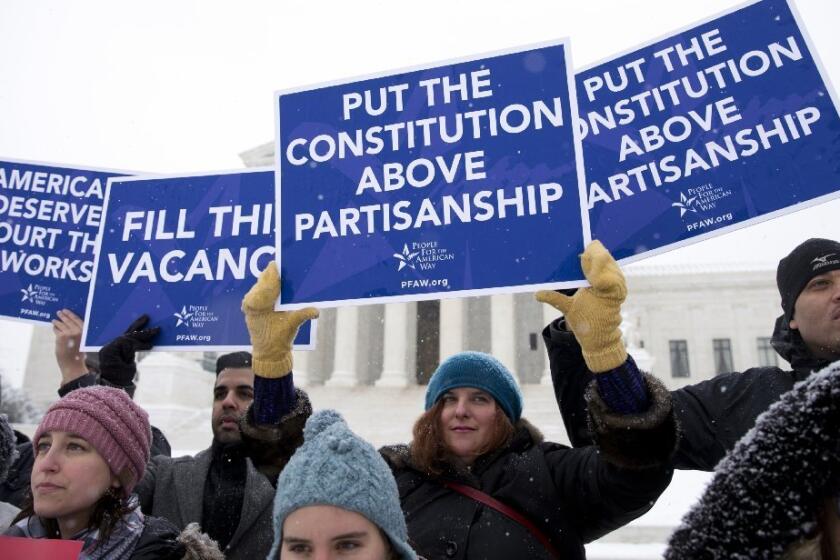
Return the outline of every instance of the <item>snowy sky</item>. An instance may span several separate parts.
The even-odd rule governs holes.
[[[571,38],[574,65],[589,65],[739,4],[734,1],[675,2],[671,0],[604,0],[536,2],[427,0],[423,2],[229,1],[214,0],[121,2],[109,1],[0,1],[0,157],[166,173],[220,170],[242,167],[238,154],[274,138],[272,91],[454,58],[564,37]],[[676,263],[759,261],[773,263],[804,238],[815,236],[840,238],[840,201],[836,201],[655,258],[655,262]],[[799,0],[796,4],[831,80],[840,85],[840,39],[835,28],[840,16],[839,0]]]

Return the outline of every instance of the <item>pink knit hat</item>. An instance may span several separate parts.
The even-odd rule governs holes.
[[[103,458],[120,481],[126,496],[130,495],[134,487],[143,475],[150,455],[151,435],[148,414],[121,389],[102,386],[96,386],[77,389],[67,394],[48,409],[33,438],[33,443],[36,447],[42,434],[51,431],[63,431],[79,435],[92,445]]]

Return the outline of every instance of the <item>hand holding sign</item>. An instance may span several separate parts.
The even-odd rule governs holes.
[[[57,319],[52,321],[53,331],[55,335],[55,355],[62,377],[62,384],[65,384],[87,373],[84,354],[79,351],[83,325],[82,319],[68,309],[57,310]]]
[[[619,326],[621,322],[620,308],[626,297],[627,291],[624,277],[618,265],[611,255],[599,241],[595,240],[588,245],[581,257],[581,265],[586,278],[592,287],[580,289],[571,297],[552,291],[543,290],[536,293],[537,300],[551,305],[564,314],[568,324],[582,348],[584,358],[590,370],[596,373],[608,371],[626,362],[627,356]]]
[[[261,274],[257,282],[243,298],[242,307],[253,348],[253,370],[256,375],[266,378],[285,377],[292,369],[292,344],[299,328],[306,321],[317,318],[319,314],[318,310],[312,307],[288,312],[274,312],[274,304],[280,294],[280,277],[275,263],[271,262]]]

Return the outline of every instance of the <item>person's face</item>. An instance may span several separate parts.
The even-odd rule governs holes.
[[[443,404],[440,415],[440,428],[443,435],[444,442],[449,451],[470,465],[480,453],[487,451],[486,446],[492,437],[497,414],[503,414],[491,395],[479,389],[466,387],[453,389],[445,393],[441,398]]]
[[[361,514],[333,506],[323,505],[317,505],[299,508],[286,517],[282,529],[283,534],[279,558],[283,560],[296,560],[300,559],[313,560],[349,559],[356,560],[387,560],[389,548],[378,527]]]
[[[806,286],[798,297],[795,303],[793,317],[790,322],[791,328],[797,329],[806,345],[813,355],[818,358],[833,360],[840,358],[840,270],[834,270],[814,277]]]
[[[239,422],[246,412],[254,397],[254,372],[248,368],[227,368],[218,375],[214,389],[214,399],[212,413],[212,427],[215,440],[221,443],[231,443],[240,441],[241,437],[239,426]]]
[[[69,537],[86,527],[96,503],[110,488],[118,488],[120,484],[116,476],[112,474],[106,462],[93,446],[80,436],[68,432],[55,431],[44,433],[35,444],[35,455],[31,479],[34,510],[38,516],[57,520],[63,538]]]

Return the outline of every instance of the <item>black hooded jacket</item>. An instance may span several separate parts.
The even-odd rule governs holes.
[[[782,316],[776,322],[772,343],[778,354],[791,363],[793,370],[784,370],[778,367],[758,367],[722,375],[672,392],[674,411],[682,430],[682,436],[672,464],[675,468],[710,471],[754,424],[757,416],[775,402],[796,383],[805,379],[814,371],[825,367],[828,362],[815,359],[809,352],[797,331],[791,330]],[[571,331],[566,330],[563,318],[551,322],[542,332],[548,354],[555,395],[571,442],[574,447],[589,446],[592,442],[587,423],[587,407],[584,396],[587,387],[595,375],[586,366],[580,347]]]

